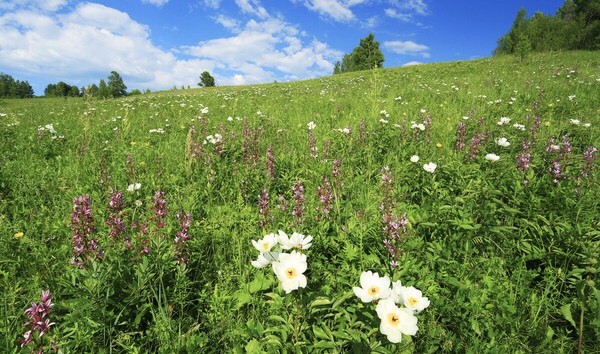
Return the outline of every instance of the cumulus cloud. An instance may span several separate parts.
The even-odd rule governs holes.
[[[188,55],[199,59],[213,61],[218,64],[220,69],[232,71],[236,73],[232,78],[224,78],[226,84],[253,83],[277,80],[293,80],[331,74],[333,67],[332,62],[343,54],[339,51],[329,48],[327,44],[314,39],[307,43],[302,42],[300,30],[280,19],[270,18],[264,21],[251,20],[237,33],[229,37],[219,38],[201,42],[193,46],[185,46],[180,49]]]
[[[173,48],[161,48],[152,43],[150,27],[133,20],[127,13],[99,4],[86,2],[67,8],[67,1],[24,0],[11,3],[3,2],[1,6],[13,10],[0,13],[0,67],[19,78],[28,77],[43,77],[45,82],[37,82],[36,93],[40,94],[40,86],[61,81],[80,86],[97,82],[114,70],[120,73],[129,88],[167,89],[175,86],[196,86],[200,72],[210,71],[219,85],[230,85],[304,79],[331,74],[333,63],[344,54],[313,38],[309,38],[295,26],[281,19],[271,17],[257,0],[236,0],[241,12],[254,17],[244,22],[223,15],[212,17],[214,21],[230,31],[231,35]]]
[[[406,55],[419,55],[425,58],[430,58],[429,49],[426,45],[416,43],[411,41],[386,41],[381,45],[386,49],[397,54]]]
[[[426,3],[422,0],[405,0],[403,1],[390,1],[390,6],[384,10],[385,15],[391,18],[397,19],[406,22],[413,22],[415,15],[425,16],[429,15],[429,9]]]

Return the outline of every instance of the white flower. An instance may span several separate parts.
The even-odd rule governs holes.
[[[395,300],[393,301],[397,304],[402,304],[404,301],[402,295],[403,291],[405,287],[403,286],[402,285],[400,280],[399,280],[392,283],[391,294],[389,298]]]
[[[423,169],[428,172],[433,173],[434,173],[437,166],[435,163],[431,162],[428,163],[423,165]]]
[[[136,184],[131,184],[127,187],[127,191],[130,192],[134,192],[135,190],[139,190],[141,188],[141,184],[139,183],[134,183]]]
[[[570,119],[570,123],[575,125],[579,125],[580,124],[580,120],[576,119]]]
[[[208,107],[205,107],[201,109],[201,113],[203,114],[207,114],[209,111]]]
[[[383,124],[387,124],[389,121],[382,118],[378,120],[380,121],[379,122]]]
[[[506,138],[502,137],[495,140],[496,144],[503,147],[507,147],[511,145],[510,144]]]
[[[417,322],[419,322],[410,309],[404,308],[399,308],[392,299],[384,299],[379,302],[376,308],[377,315],[381,319],[380,330],[381,333],[387,336],[388,340],[393,343],[400,343],[402,339],[402,334],[411,335],[415,335],[418,330]]]
[[[316,128],[316,124],[312,121],[307,124],[309,130],[314,130]]]
[[[418,162],[420,158],[419,157],[418,155],[413,155],[412,157],[411,155],[410,161],[414,163]]]
[[[507,124],[509,123],[511,119],[506,117],[501,117],[499,122],[497,122],[498,125],[502,125]]]
[[[271,264],[271,261],[267,258],[266,258],[264,253],[260,253],[257,259],[258,260],[251,261],[252,266],[256,267],[257,268],[263,268]]]
[[[273,247],[278,244],[278,236],[272,233],[270,234],[265,235],[263,239],[258,241],[253,240],[251,241],[253,245],[259,252],[263,253],[270,252]]]
[[[389,277],[385,276],[380,278],[379,273],[374,273],[370,271],[366,271],[361,274],[360,279],[360,283],[361,287],[353,287],[353,290],[356,296],[360,298],[362,302],[366,303],[375,300],[386,298],[391,294],[390,285],[390,281]]]
[[[304,274],[307,268],[306,255],[305,255],[294,250],[290,253],[281,253],[279,256],[279,260],[272,264],[273,270],[278,278],[281,282],[282,287],[286,293],[290,293],[292,290],[296,290],[301,287],[306,288],[307,280]]]
[[[513,127],[522,131],[526,131],[524,130],[526,129],[524,125],[516,123],[512,125],[514,126]]]
[[[430,305],[430,302],[428,298],[422,296],[422,292],[412,286],[408,287],[401,287],[400,291],[402,300],[402,302],[406,308],[412,311],[416,314],[422,311]]]
[[[282,249],[287,250],[296,248],[302,250],[308,249],[312,246],[311,242],[313,238],[311,235],[306,236],[306,237],[302,234],[295,232],[289,237],[283,231],[279,230],[278,241]]]
[[[576,96],[575,95],[571,95],[567,97],[569,98],[567,99],[572,100],[576,98]]]
[[[485,155],[485,159],[489,160],[490,161],[497,161],[501,158],[497,155],[492,153],[489,153]]]

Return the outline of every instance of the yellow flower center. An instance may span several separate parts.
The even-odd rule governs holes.
[[[414,306],[417,302],[418,304],[418,299],[414,298],[415,297],[410,297],[408,300],[409,307],[410,306]]]
[[[287,278],[291,279],[295,278],[297,273],[295,268],[290,268],[286,269],[286,274]]]
[[[397,313],[390,313],[387,315],[387,319],[388,323],[394,326],[396,326],[400,323],[400,319],[399,318],[396,314]]]
[[[262,248],[265,250],[263,251],[268,251],[270,249],[269,244],[269,242],[266,242],[266,241],[262,243]]]
[[[368,291],[369,295],[373,296],[379,293],[379,287],[374,286],[370,286],[372,287],[369,287]]]

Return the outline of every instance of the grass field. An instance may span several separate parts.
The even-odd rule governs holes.
[[[169,91],[111,100],[89,98],[0,100],[0,353],[16,353],[34,351],[73,353],[291,353],[600,353],[600,293],[598,282],[600,243],[598,148],[600,144],[600,58],[596,51],[530,55],[523,63],[513,56],[357,72],[301,82]],[[407,294],[389,308],[408,317],[382,315],[387,299],[365,302],[356,292],[366,271],[379,273],[382,289],[391,285],[417,288],[430,303],[422,312],[406,310]],[[282,251],[274,260],[256,249],[279,231],[312,236],[312,246]],[[390,336],[384,325],[406,321],[417,321],[418,331],[404,330]]]

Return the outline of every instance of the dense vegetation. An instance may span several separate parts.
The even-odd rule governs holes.
[[[598,172],[600,61],[596,52],[536,54],[521,62],[513,55],[471,61],[356,72],[301,82],[165,92],[106,100],[90,98],[2,100],[0,104],[0,351],[9,354],[56,347],[64,353],[155,352],[165,353],[230,352],[480,353],[592,353],[600,351],[600,293],[597,282],[600,237]],[[366,270],[419,289],[431,304],[417,315],[419,332],[397,338],[381,332],[381,304],[363,302],[355,290]],[[279,231],[313,236],[311,248],[300,250],[306,257],[306,286],[290,292],[290,284],[280,285],[281,267],[255,269],[258,253],[252,243]]]
[[[30,84],[26,81],[15,80],[11,75],[0,73],[0,98],[26,98],[33,97],[34,93],[33,89]]]
[[[370,33],[367,37],[361,39],[359,45],[353,49],[352,53],[345,54],[341,62],[336,62],[334,69],[333,74],[338,74],[356,71],[369,70],[376,68],[382,68],[385,60],[382,52],[379,48],[379,42],[374,40],[374,34]]]
[[[530,19],[526,11],[523,7],[518,13],[509,32],[498,40],[498,45],[494,52],[495,55],[510,54],[516,54],[523,55],[530,51],[537,52],[567,50],[600,50],[600,2],[596,0],[566,0],[563,6],[557,11],[555,16],[546,15],[538,11]]]

